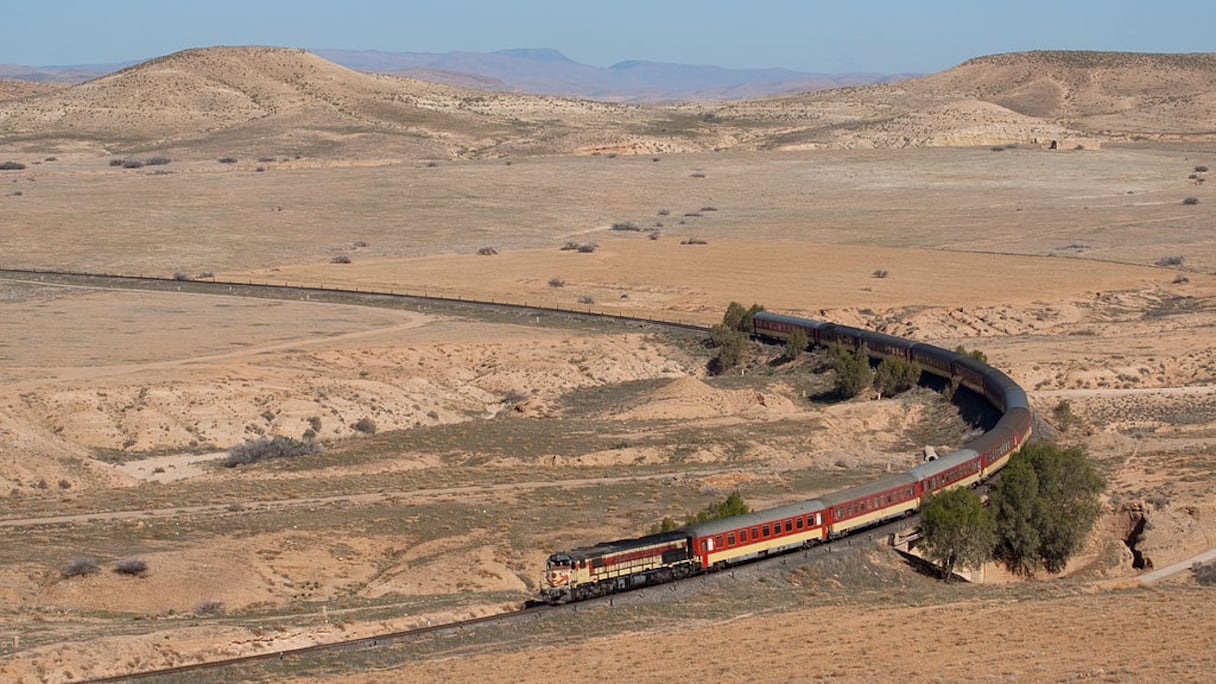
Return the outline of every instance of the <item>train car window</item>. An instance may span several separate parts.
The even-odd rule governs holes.
[[[746,528],[739,531],[739,539],[741,543],[746,542],[748,538],[748,531]]]
[[[722,548],[724,546],[723,541],[723,537],[722,535],[718,535],[715,539],[715,543],[718,548]]]
[[[702,552],[708,552],[709,548],[709,539],[703,539],[701,543],[701,548]]]
[[[801,516],[795,520],[796,529],[801,530],[804,526],[804,520]]]
[[[790,533],[793,528],[791,519],[784,522],[784,528],[786,533]]]
[[[760,537],[759,528],[752,528],[751,531],[751,536],[753,540],[759,539]]]
[[[762,528],[763,536],[767,538],[768,537],[770,536],[770,529],[769,525],[764,525]]]
[[[734,546],[736,543],[736,538],[735,533],[732,532],[727,535],[727,544],[730,546]]]

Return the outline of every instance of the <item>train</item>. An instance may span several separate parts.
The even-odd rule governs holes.
[[[916,512],[926,496],[954,487],[973,486],[996,474],[1032,435],[1033,418],[1026,392],[1006,374],[967,354],[860,328],[760,310],[753,318],[755,336],[781,342],[800,329],[811,344],[839,344],[851,349],[864,349],[872,360],[893,357],[916,363],[923,371],[975,392],[1001,414],[994,427],[952,452],[916,465],[907,471],[803,501],[691,525],[676,530],[596,544],[549,555],[541,582],[540,600],[554,605],[663,583],[818,544]]]

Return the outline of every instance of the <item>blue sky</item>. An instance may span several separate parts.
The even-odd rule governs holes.
[[[512,48],[556,48],[574,60],[599,67],[630,59],[738,67],[782,67],[811,72],[934,72],[983,54],[1038,49],[1070,49],[1169,52],[1216,52],[1216,3],[1209,0],[1165,0],[1134,2],[1127,0],[1030,0],[990,3],[983,0],[869,0],[865,2],[804,0],[614,0],[594,4],[577,0],[290,0],[0,0],[0,22],[4,27],[0,63],[42,66],[105,63],[149,58],[192,47],[253,44],[310,48],[373,49],[400,52],[489,51]]]

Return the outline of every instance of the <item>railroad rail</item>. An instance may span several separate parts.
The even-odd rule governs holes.
[[[354,297],[368,305],[374,300],[476,307],[518,313],[554,315],[674,329],[704,331],[709,327],[702,323],[653,319],[601,311],[569,309],[534,304],[503,302],[414,293],[280,283],[207,279],[182,280],[167,277],[24,268],[0,268],[0,277],[41,282],[75,279],[94,282],[108,281],[128,289],[153,289],[161,291],[170,286],[179,291],[228,296],[272,296],[276,299],[298,298],[319,302],[333,301],[337,298]],[[495,615],[334,642],[89,680],[97,682],[127,681],[168,676],[274,660],[280,660],[368,648],[414,640],[431,635],[450,634],[483,625],[505,624],[550,611],[577,611],[580,607],[612,602],[615,597],[608,595],[566,605],[538,605]],[[852,545],[855,540],[873,540],[877,535],[894,547],[912,540],[906,531],[914,517],[871,527],[860,533],[835,539],[827,539],[813,548],[761,559],[751,564],[758,567],[779,562],[783,564],[800,553],[806,559],[815,554],[830,554],[837,545]],[[706,577],[700,575],[680,581],[691,582]]]

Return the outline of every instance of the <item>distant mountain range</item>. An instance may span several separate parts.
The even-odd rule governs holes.
[[[540,48],[477,52],[425,53],[330,49],[310,50],[319,57],[354,70],[397,75],[453,86],[503,92],[576,97],[612,102],[657,103],[661,102],[737,100],[909,79],[913,74],[846,73],[832,74],[801,72],[782,68],[742,69],[631,60],[603,68],[575,62],[557,50]],[[132,61],[124,63],[37,67],[0,64],[0,79],[64,83],[84,82],[139,63]]]

